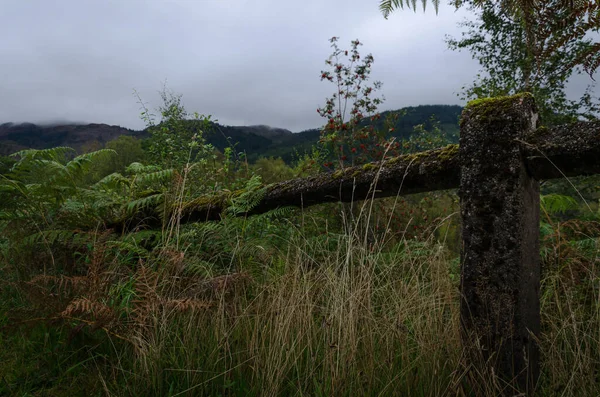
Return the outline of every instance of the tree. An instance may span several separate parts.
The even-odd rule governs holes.
[[[132,163],[137,162],[143,162],[145,158],[145,154],[142,147],[142,141],[134,137],[125,135],[122,135],[106,143],[105,148],[114,150],[117,154],[113,159],[113,172],[121,172]]]
[[[105,144],[104,148],[111,151],[114,155],[97,158],[89,168],[85,176],[86,182],[90,184],[97,182],[108,175],[114,173],[123,173],[130,164],[136,162],[143,162],[145,159],[145,154],[142,145],[142,141],[134,137],[126,135],[121,135]],[[81,151],[84,153],[92,153],[103,149],[102,145],[97,141],[93,141],[83,145]]]
[[[546,42],[539,44],[538,52],[546,55],[537,58],[531,55],[527,47],[527,35],[524,27],[520,20],[504,7],[488,2],[479,7],[474,0],[471,6],[477,16],[476,20],[461,23],[467,30],[460,39],[448,38],[447,42],[450,48],[456,50],[468,49],[474,58],[478,60],[482,68],[472,85],[463,88],[464,99],[508,95],[524,91],[530,91],[535,95],[542,119],[545,124],[557,124],[573,120],[582,116],[590,118],[597,112],[597,104],[591,96],[593,84],[576,100],[568,99],[565,90],[565,86],[574,73],[582,73],[581,66],[573,68],[569,67],[593,46],[591,39],[577,38],[572,33],[581,27],[577,24],[565,26],[560,34],[572,37],[550,51],[544,46],[551,45]],[[550,10],[556,1],[549,0],[546,5]]]
[[[0,155],[0,175],[3,175],[9,172],[14,164],[15,164],[16,160],[11,157],[2,155]]]
[[[164,87],[160,93],[163,103],[159,108],[161,119],[158,123],[138,96],[138,100],[142,107],[141,117],[146,123],[150,136],[147,147],[150,159],[154,163],[168,167],[181,168],[190,163],[206,160],[213,155],[214,148],[210,144],[206,144],[204,137],[205,132],[211,128],[211,117],[197,114],[189,115],[181,103],[181,95],[176,95]]]
[[[268,158],[260,157],[252,167],[254,173],[260,176],[263,183],[268,184],[292,179],[295,177],[294,170],[290,167],[280,158]]]
[[[336,159],[340,168],[375,160],[380,160],[389,148],[386,136],[390,131],[378,131],[372,126],[365,125],[364,121],[369,119],[373,121],[381,116],[375,112],[384,99],[375,95],[376,91],[380,89],[382,84],[376,80],[371,87],[368,82],[374,60],[373,56],[369,54],[362,58],[357,48],[363,44],[358,40],[352,41],[350,50],[343,50],[337,45],[339,37],[334,37],[330,39],[333,52],[326,61],[329,70],[321,71],[321,80],[332,82],[335,86],[335,91],[332,96],[327,99],[325,106],[318,108],[317,113],[328,120],[321,132],[320,143],[330,150],[330,154]],[[325,162],[324,167],[333,167],[333,162]]]
[[[458,8],[465,5],[479,7],[494,6],[498,7],[513,17],[523,25],[528,56],[538,60],[548,57],[567,42],[584,39],[589,32],[600,32],[600,3],[596,0],[454,0],[454,5]],[[600,42],[593,42],[565,67],[570,68],[581,65],[591,77],[600,65]],[[417,0],[381,0],[379,8],[386,19],[393,10],[406,7],[416,11]],[[439,5],[439,0],[430,0],[437,12]],[[424,10],[428,0],[421,0]]]

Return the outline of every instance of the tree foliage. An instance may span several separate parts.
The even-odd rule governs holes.
[[[600,28],[600,3],[596,0],[453,0],[456,8],[467,5],[483,8],[492,6],[499,8],[521,23],[525,34],[525,40],[528,56],[541,60],[548,58],[567,43],[585,39],[589,33],[598,33]],[[600,42],[591,42],[589,46],[565,65],[566,69],[581,65],[591,77],[600,65]],[[417,1],[387,0],[381,0],[379,7],[383,15],[386,19],[392,11],[406,7],[416,10]],[[440,0],[430,0],[437,12]],[[428,0],[421,0],[424,9]]]
[[[198,161],[205,161],[213,154],[214,148],[205,142],[204,133],[211,127],[210,117],[196,113],[189,115],[181,103],[181,95],[176,95],[164,87],[160,93],[163,104],[157,109],[160,114],[160,121],[156,121],[154,116],[143,103],[139,97],[138,98],[143,110],[141,116],[146,123],[150,136],[147,148],[151,161],[157,164],[162,164],[168,167],[183,167],[186,163]]]
[[[571,68],[573,63],[593,47],[592,40],[571,35],[572,39],[562,42],[557,48],[554,41],[543,41],[536,52],[545,54],[540,57],[533,56],[528,49],[526,29],[519,19],[504,7],[488,2],[480,6],[471,5],[477,19],[460,23],[466,30],[460,39],[448,38],[447,42],[450,48],[456,50],[467,49],[480,64],[482,69],[471,86],[464,87],[464,99],[510,95],[528,90],[534,94],[544,123],[554,124],[572,120],[580,116],[592,117],[598,108],[592,95],[594,84],[589,85],[577,100],[569,99],[566,92],[566,86],[573,74],[582,72],[582,66]],[[560,33],[565,36],[579,29],[580,25],[566,25]],[[551,9],[553,1],[549,1],[545,9]],[[535,21],[534,26],[538,26],[539,21]]]
[[[387,19],[391,13],[396,9],[401,9],[405,7],[416,11],[418,0],[381,0],[379,6],[380,10],[385,18]],[[440,0],[430,0],[435,9],[436,13],[438,12]],[[422,5],[424,11],[425,11],[428,0],[421,0],[420,2]]]
[[[321,71],[321,79],[333,83],[336,91],[326,101],[326,105],[317,109],[318,114],[328,120],[321,132],[320,143],[328,149],[340,168],[370,161],[382,159],[391,143],[387,142],[387,137],[394,129],[384,129],[376,130],[373,125],[365,125],[366,120],[374,121],[381,117],[377,112],[378,107],[383,101],[383,97],[376,96],[376,92],[381,89],[382,83],[376,80],[372,86],[368,85],[369,79],[374,58],[370,53],[362,59],[357,47],[363,44],[358,40],[352,40],[350,50],[343,50],[337,45],[339,37],[332,37],[330,41],[333,52],[325,62],[329,70]],[[325,162],[324,167],[332,167],[334,162]]]

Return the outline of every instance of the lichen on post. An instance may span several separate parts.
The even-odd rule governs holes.
[[[476,366],[484,365],[492,373],[512,387],[506,393],[511,395],[517,392],[532,393],[539,376],[539,351],[535,338],[540,328],[539,292],[540,283],[539,234],[539,183],[528,174],[524,156],[518,142],[536,127],[537,115],[533,97],[529,93],[514,96],[473,101],[465,109],[462,116],[459,155],[461,166],[460,190],[462,223],[461,278],[461,320],[463,341],[472,364]]]

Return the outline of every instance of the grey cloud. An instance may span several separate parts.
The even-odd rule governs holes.
[[[425,103],[460,103],[454,92],[474,77],[477,67],[468,54],[448,52],[443,41],[446,33],[457,34],[456,24],[465,14],[448,6],[442,7],[438,16],[431,9],[426,12],[399,11],[385,21],[379,12],[377,0],[307,0],[290,2],[279,0],[187,0],[94,0],[4,0],[0,25],[0,92],[0,122],[71,120],[116,124],[132,128],[142,128],[138,105],[132,92],[135,88],[150,107],[158,107],[160,99],[157,93],[165,80],[172,91],[182,94],[187,110],[212,115],[225,124],[265,124],[297,131],[322,125],[316,109],[334,89],[331,85],[318,79],[330,50],[328,40],[332,35],[341,36],[340,44],[344,46],[356,37],[365,43],[360,52],[374,54],[373,78],[383,81],[384,110]]]

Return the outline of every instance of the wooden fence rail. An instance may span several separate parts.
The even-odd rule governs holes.
[[[343,171],[290,180],[266,186],[263,200],[248,214],[259,214],[283,206],[307,207],[330,202],[349,202],[373,197],[377,198],[459,188],[460,184],[461,164],[458,145],[449,145],[443,148],[413,154],[403,155],[383,161],[347,168]],[[600,173],[600,122],[579,122],[566,126],[526,130],[512,143],[519,148],[530,175],[538,180],[558,178],[566,176],[590,175]],[[220,219],[221,212],[227,207],[236,193],[228,192],[200,198],[188,204],[182,214],[184,223]],[[501,99],[493,99],[494,103],[504,101],[519,101],[527,95]],[[476,103],[466,108],[466,112],[476,109],[478,113],[483,109]],[[147,220],[157,214],[144,213],[143,217]],[[493,132],[499,128],[492,126]]]
[[[251,214],[261,213],[282,206],[306,207],[327,202],[362,200],[373,197],[382,197],[458,188],[461,204],[462,247],[461,252],[461,322],[463,345],[474,354],[468,356],[474,363],[482,359],[493,367],[495,374],[522,392],[531,393],[539,378],[539,351],[536,341],[540,329],[539,180],[600,173],[600,122],[581,122],[557,128],[536,128],[537,116],[533,97],[529,93],[514,96],[473,101],[465,108],[461,120],[460,143],[439,149],[397,157],[382,162],[353,167],[331,173],[268,185],[260,203],[252,209]],[[182,221],[199,221],[217,219],[236,193],[228,193],[197,199],[183,210]]]

